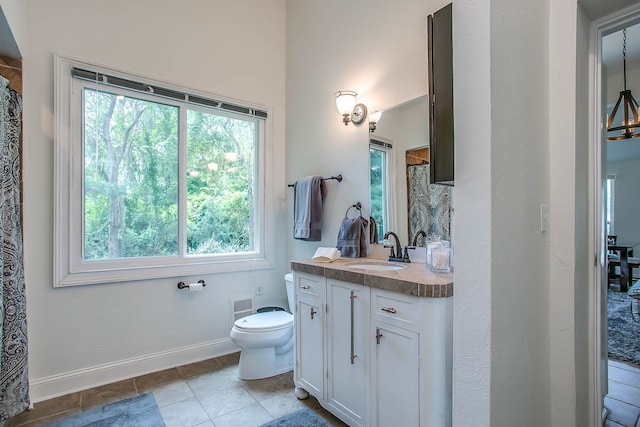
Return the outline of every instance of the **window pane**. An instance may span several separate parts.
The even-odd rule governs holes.
[[[376,222],[378,233],[378,238],[380,241],[383,239],[384,231],[387,225],[386,222],[387,217],[386,212],[386,173],[387,169],[386,164],[386,152],[375,148],[370,148],[370,193],[371,215]]]
[[[615,190],[614,192],[615,178],[607,178],[606,185],[607,189],[606,198],[606,231],[607,235],[614,234],[614,210]]]
[[[189,110],[187,114],[187,254],[211,254],[249,252],[254,250],[254,221],[256,213],[256,187],[255,164],[256,134],[257,130],[255,121],[228,117],[199,111]]]
[[[84,168],[83,172],[84,188],[83,210],[84,228],[83,259],[104,259],[177,255],[178,248],[178,107],[143,100],[92,89],[84,88]]]

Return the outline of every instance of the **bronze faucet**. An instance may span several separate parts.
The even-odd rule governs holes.
[[[389,231],[384,234],[383,239],[387,239],[389,236],[393,236],[395,240],[396,245],[394,250],[393,246],[385,246],[391,248],[390,254],[388,260],[391,261],[410,263],[411,262],[408,253],[408,249],[415,249],[415,246],[408,246],[404,248],[404,255],[403,250],[398,237],[394,232]]]
[[[425,239],[426,241],[427,236],[425,232],[421,229],[415,233],[415,234],[412,241],[412,246],[417,246],[417,240],[420,235],[422,235],[423,239]]]

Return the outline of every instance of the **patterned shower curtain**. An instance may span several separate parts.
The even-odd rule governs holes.
[[[427,240],[450,240],[450,188],[442,185],[429,184],[429,164],[407,165],[408,197],[408,217],[409,237],[414,236],[417,231],[422,230],[427,234]]]
[[[20,97],[8,84],[8,80],[0,75],[0,165],[2,181],[0,191],[0,237],[2,241],[0,247],[0,265],[2,272],[0,287],[0,426],[7,419],[22,412],[29,407],[27,344],[26,303],[23,262],[23,255],[20,202],[20,140],[22,101]]]

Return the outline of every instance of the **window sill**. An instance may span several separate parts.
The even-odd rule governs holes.
[[[274,264],[266,258],[253,258],[238,260],[207,262],[196,262],[171,265],[135,267],[130,268],[108,269],[74,272],[55,272],[54,283],[54,288],[86,285],[141,281],[163,278],[174,278],[198,275],[256,270],[272,268]]]

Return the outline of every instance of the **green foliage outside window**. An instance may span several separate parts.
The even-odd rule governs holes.
[[[386,178],[386,152],[375,148],[370,148],[370,204],[371,216],[376,222],[379,241],[382,241],[386,226],[385,221],[386,216],[385,213],[386,198],[385,194]]]
[[[84,241],[83,256],[87,260],[177,255],[179,251],[180,174],[185,173],[186,197],[186,254],[212,254],[253,251],[254,198],[256,122],[193,110],[187,110],[186,137],[186,170],[179,168],[180,145],[180,107],[92,89],[84,88],[84,156],[83,184]]]

